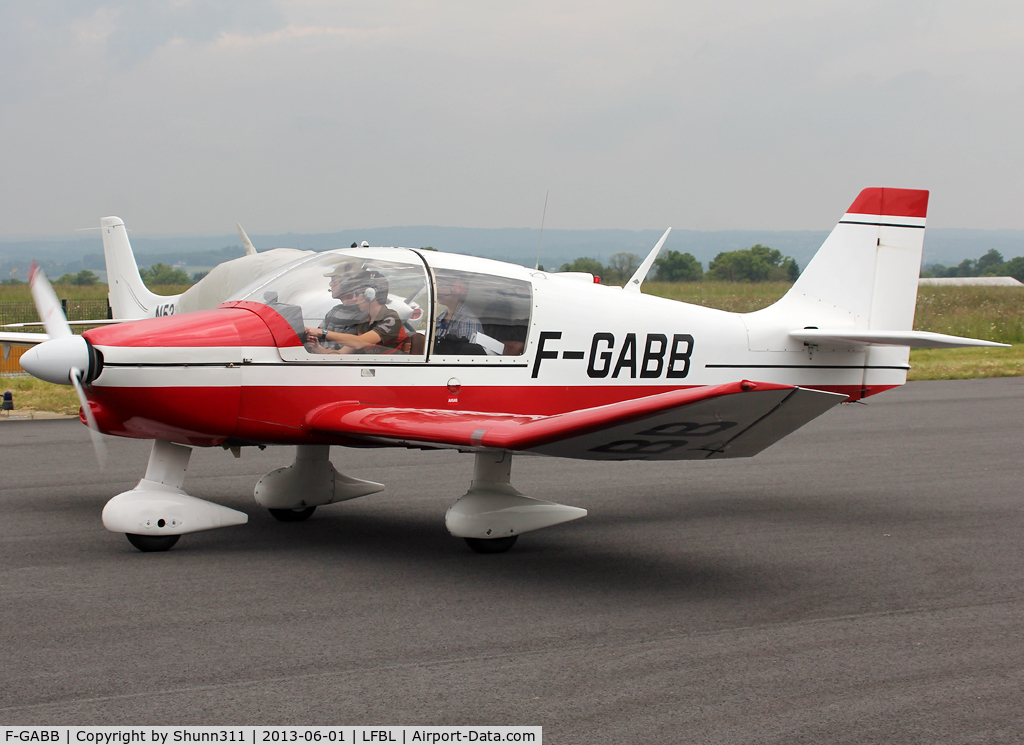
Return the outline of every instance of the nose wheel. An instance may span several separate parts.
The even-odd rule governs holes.
[[[292,509],[270,508],[268,510],[273,517],[282,522],[300,522],[306,520],[314,513],[316,506],[309,506],[311,507]]]

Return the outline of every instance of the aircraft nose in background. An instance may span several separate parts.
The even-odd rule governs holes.
[[[20,359],[20,364],[24,370],[35,377],[55,384],[72,385],[71,370],[76,369],[83,372],[88,371],[90,366],[90,356],[87,342],[82,336],[69,336],[43,342],[23,353]]]

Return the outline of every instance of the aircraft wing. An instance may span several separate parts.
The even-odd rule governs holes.
[[[0,331],[0,342],[6,345],[12,344],[22,346],[31,346],[49,340],[49,335],[45,333],[11,332],[6,332]]]
[[[97,326],[122,323],[140,319],[134,318],[123,318],[121,319],[96,319],[90,320],[68,321],[68,326]],[[17,323],[3,324],[0,328],[14,328],[41,327],[45,324],[41,322],[25,322],[21,323]]]
[[[5,324],[0,327],[0,342],[3,346],[5,360],[11,345],[31,347],[51,339],[47,333],[23,332],[8,332],[1,329],[15,328],[38,327],[42,326],[42,322],[22,323]],[[96,326],[120,323],[138,319],[98,319],[94,320],[76,321],[68,322],[68,326]]]
[[[11,351],[12,346],[26,347],[30,347],[43,342],[49,340],[49,334],[43,333],[7,332],[0,331],[0,349],[2,349],[2,358],[3,362],[7,362]]]
[[[783,385],[745,381],[722,385],[688,388],[607,405],[550,416],[482,413],[465,411],[405,409],[353,401],[332,403],[309,412],[303,425],[314,433],[379,442],[476,450],[490,448],[592,460],[678,460],[752,456],[848,398],[843,395]]]

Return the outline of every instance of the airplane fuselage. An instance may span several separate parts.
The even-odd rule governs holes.
[[[551,415],[692,387],[717,385],[743,379],[811,388],[859,398],[902,384],[906,373],[906,350],[831,350],[791,343],[788,349],[752,349],[750,332],[757,315],[725,312],[481,259],[391,248],[388,259],[423,263],[432,274],[457,269],[514,283],[530,314],[520,346],[509,354],[444,354],[425,344],[421,353],[313,354],[283,317],[269,305],[249,300],[232,301],[215,310],[140,321],[89,331],[85,336],[104,357],[102,372],[93,382],[89,396],[101,430],[114,435],[166,440],[191,445],[215,445],[227,442],[276,444],[343,443],[310,430],[309,421],[318,409],[344,400],[417,409]],[[429,338],[434,320],[425,316],[422,333]]]

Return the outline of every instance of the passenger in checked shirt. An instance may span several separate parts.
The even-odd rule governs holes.
[[[466,342],[471,342],[475,333],[483,331],[481,321],[464,305],[468,294],[468,286],[463,279],[438,275],[437,281],[438,301],[447,307],[439,313],[436,325],[436,341],[461,339]]]

